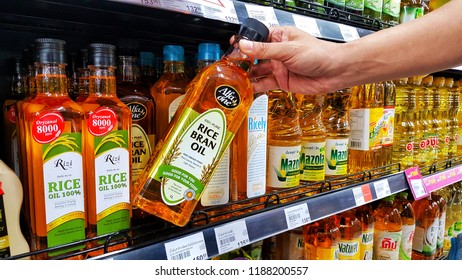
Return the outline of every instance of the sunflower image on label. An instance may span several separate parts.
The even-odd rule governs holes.
[[[183,128],[179,135],[167,149],[162,163],[154,175],[154,179],[161,183],[161,191],[163,202],[170,206],[178,205],[186,200],[199,199],[205,187],[209,181],[215,169],[219,162],[219,157],[222,152],[222,148],[225,142],[230,141],[231,138],[226,129],[226,117],[222,110],[216,108],[210,109],[200,114],[187,106],[184,110],[180,118]]]

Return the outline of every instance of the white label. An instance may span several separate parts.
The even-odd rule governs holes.
[[[439,222],[438,230],[437,243],[437,248],[439,248],[443,247],[444,241],[444,237],[446,218],[446,212],[444,212],[440,215]]]
[[[373,256],[374,254],[373,260],[399,260],[399,250],[402,237],[402,231],[394,232],[383,231],[379,230],[374,230],[374,245]]]
[[[168,109],[168,116],[169,122],[172,120],[176,112],[182,101],[184,97],[184,95],[181,95],[171,102]]]
[[[364,197],[362,190],[362,187],[357,187],[352,189],[356,204],[356,206],[360,206],[366,203]]]
[[[165,249],[168,260],[204,260],[208,259],[207,249],[202,231],[201,232],[173,241],[165,243]]]
[[[189,0],[201,5],[204,17],[219,20],[237,24],[239,22],[233,2],[234,1],[228,0]]]
[[[268,97],[266,94],[258,97],[254,100],[248,112],[248,134],[247,157],[247,197],[249,198],[263,195],[266,191],[266,174],[267,152],[267,128],[268,106]]]
[[[419,179],[410,179],[410,187],[412,188],[414,196],[415,199],[417,200],[422,197],[427,196],[428,193],[427,192],[424,186],[422,179],[421,178]]]
[[[355,40],[360,38],[359,34],[356,28],[354,27],[342,24],[338,24],[339,27],[344,40],[346,41],[346,42]]]
[[[412,246],[414,237],[415,229],[415,224],[411,225],[402,225],[402,237],[399,258],[403,260],[410,260],[412,256]]]
[[[348,153],[348,146],[349,138],[343,139],[326,139],[326,154],[325,175],[335,176],[339,176],[346,175],[348,170],[347,171]]]
[[[269,187],[276,188],[289,188],[298,186],[300,181],[300,155],[301,145],[296,146],[283,147],[275,146],[268,146],[268,162],[267,183]]]
[[[310,17],[293,14],[293,16],[294,22],[296,27],[306,32],[315,37],[321,37],[321,33],[316,20],[315,18],[310,18]]]
[[[249,16],[249,17],[254,18],[260,21],[266,25],[267,27],[271,27],[280,26],[273,8],[271,7],[265,7],[260,5],[246,4],[245,5],[246,9]]]
[[[288,229],[293,229],[309,223],[311,220],[307,204],[305,203],[304,203],[284,209],[284,211],[286,218]]]
[[[369,131],[370,113],[370,109],[350,109],[350,129],[349,148],[353,150],[369,151]]]
[[[129,164],[131,159],[127,149],[121,148],[114,148],[100,154],[95,159],[95,183],[98,189],[96,191],[96,213],[98,214],[114,205],[121,203],[130,203],[130,168]]]
[[[242,221],[236,221],[214,229],[215,235],[217,242],[219,254],[221,254],[250,244],[248,233],[245,221],[241,220]]]
[[[43,172],[45,199],[46,215],[46,224],[48,224],[67,214],[74,212],[85,212],[84,193],[83,168],[82,156],[80,153],[72,152],[65,152],[46,161],[43,165]]]
[[[373,183],[376,193],[377,199],[380,199],[389,196],[391,193],[388,181],[389,180],[385,179]]]
[[[206,188],[205,188],[201,197],[201,204],[204,206],[223,205],[229,202],[230,192],[229,194],[230,186],[230,178],[229,174],[230,170],[230,155],[229,148],[227,148],[222,158],[210,180],[210,181]]]

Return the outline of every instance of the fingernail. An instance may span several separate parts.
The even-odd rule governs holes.
[[[242,39],[241,41],[240,39],[239,45],[241,50],[247,51],[251,51],[253,48],[253,42],[252,42],[248,40]]]

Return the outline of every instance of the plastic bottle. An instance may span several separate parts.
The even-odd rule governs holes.
[[[360,248],[362,229],[362,223],[357,217],[354,209],[351,209],[338,214],[339,222],[340,239],[339,242],[339,260],[361,260]]]
[[[282,259],[285,260],[305,260],[304,248],[305,249],[303,233],[301,227],[287,231],[281,234],[282,236],[282,248],[283,246]]]
[[[163,50],[164,70],[162,75],[151,88],[151,94],[154,99],[156,107],[156,136],[159,140],[164,137],[169,123],[172,119],[184,96],[186,88],[190,81],[185,72],[185,64],[184,49],[182,46],[174,45],[164,45]]]
[[[384,82],[384,98],[383,117],[382,134],[382,138],[381,142],[382,146],[381,153],[382,151],[382,165],[384,166],[392,164],[392,158],[394,135],[395,109],[396,87],[395,83],[392,80]]]
[[[408,192],[399,192],[395,197],[394,204],[398,210],[400,214],[402,221],[402,236],[401,243],[399,251],[399,260],[411,260],[412,256],[412,247],[415,230],[415,214],[411,203],[408,199]]]
[[[364,15],[372,19],[381,20],[382,18],[382,14],[383,0],[365,0],[364,9]]]
[[[448,132],[450,139],[448,150],[448,158],[450,159],[457,156],[458,140],[458,116],[460,108],[460,95],[459,80],[454,81],[454,85],[451,89],[449,99],[450,97],[450,108],[448,108],[449,127]]]
[[[339,260],[339,248],[338,244],[340,240],[340,232],[338,227],[335,223],[335,216],[331,216],[317,221],[313,222],[302,227],[304,239],[305,249],[305,259],[310,260]]]
[[[462,156],[462,110],[458,109],[456,116],[457,120],[457,129],[458,127],[457,133],[458,131],[457,138],[457,150],[456,155],[458,156]],[[460,95],[462,88],[462,84],[459,79],[459,85],[457,89],[458,95],[460,100]],[[460,101],[459,102],[460,105]]]
[[[452,213],[454,222],[452,236],[456,237],[460,234],[462,234],[462,185],[459,183],[454,186],[456,186],[454,190],[454,197],[452,205]]]
[[[401,4],[401,0],[383,0],[382,13],[382,19],[383,21],[392,25],[396,25],[399,24],[400,12]]]
[[[436,249],[436,253],[435,258],[439,258],[443,256],[444,239],[445,231],[445,227],[447,212],[447,202],[444,197],[440,195],[437,193],[433,192],[431,195],[432,200],[436,201],[437,204],[439,208],[438,227],[437,240]]]
[[[355,209],[355,214],[360,221],[362,226],[360,248],[360,260],[372,260],[373,254],[374,230],[375,222],[375,218],[370,204],[366,204],[359,207]]]
[[[447,98],[449,93],[445,87],[445,77],[434,77],[433,82],[433,89],[434,87],[433,96],[433,128],[435,132],[437,139],[437,143],[438,161],[443,161],[448,159],[448,147],[449,141],[448,130],[447,107]]]
[[[244,21],[232,45],[226,54],[212,66],[207,67],[195,79],[188,88],[182,104],[168,128],[167,133],[161,138],[156,147],[157,153],[151,159],[148,167],[140,178],[140,188],[136,190],[133,199],[133,203],[148,212],[174,224],[180,226],[186,225],[202,194],[222,157],[234,136],[245,118],[245,114],[250,107],[253,99],[253,90],[247,75],[254,61],[240,52],[236,45],[242,37],[256,41],[265,41],[269,32],[267,27],[262,23],[254,19],[249,18]]]
[[[324,97],[324,95],[296,95],[300,103],[299,108],[299,121],[302,132],[302,140],[300,162],[300,181],[309,182],[317,182],[325,180],[325,160],[326,138],[326,129],[322,121],[322,112]]]
[[[435,90],[433,86],[433,76],[429,75],[422,79],[422,86],[424,91],[422,100],[423,104],[422,108],[423,108],[424,115],[422,117],[423,122],[428,128],[423,130],[428,132],[424,135],[426,148],[428,149],[428,159],[429,163],[434,163],[438,161],[438,140],[437,136],[438,128],[437,124],[434,125],[437,120],[438,119],[434,119],[433,113],[434,107],[434,92]]]
[[[424,81],[420,82],[420,77],[417,77],[418,81],[414,89],[416,92],[416,109],[415,113],[416,135],[414,149],[414,163],[420,167],[429,166],[433,163],[436,149],[432,147],[431,143],[432,136],[432,132],[431,119],[428,118],[431,112],[431,107],[433,102],[429,103],[429,101],[432,97],[429,96],[428,91],[423,83],[428,83],[428,81]]]
[[[416,227],[413,242],[412,260],[431,260],[435,259],[436,253],[437,241],[439,222],[439,208],[437,203],[433,200],[431,195],[429,196],[412,202],[412,206],[414,209],[416,217]]]
[[[21,230],[20,223],[20,217],[21,207],[23,200],[23,194],[22,185],[18,177],[13,170],[0,159],[0,259],[30,252],[29,246]],[[24,257],[28,259],[31,257]]]
[[[373,260],[399,260],[399,250],[402,237],[402,220],[398,210],[393,204],[394,196],[392,195],[382,199],[374,212],[375,222],[374,233]]]

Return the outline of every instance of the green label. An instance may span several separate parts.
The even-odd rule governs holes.
[[[383,1],[381,0],[365,0],[365,8],[368,8],[376,12],[381,13],[382,11]]]
[[[289,188],[298,186],[300,182],[300,154],[301,146],[299,145],[297,146],[268,146],[268,163],[267,182],[268,186],[275,188]]]
[[[400,15],[400,5],[401,1],[399,0],[383,0],[383,8],[382,13],[389,15],[392,17],[398,18]]]
[[[345,0],[326,0],[328,4],[329,3],[337,6],[344,7],[346,2]]]
[[[422,7],[415,7],[409,6],[405,6],[401,9],[400,14],[400,23],[404,23],[415,19],[422,16],[424,12],[424,8]]]
[[[362,11],[364,10],[365,0],[346,0],[345,3],[346,8],[349,9],[358,11]]]
[[[325,148],[326,144],[325,141],[316,143],[314,142],[303,142],[302,144],[300,156],[300,171],[301,175],[300,180],[309,181],[320,181],[324,180],[325,176]]]
[[[345,139],[326,139],[326,154],[325,175],[347,175],[348,149],[348,145],[349,139],[347,138]]]

